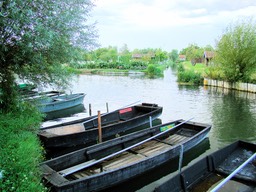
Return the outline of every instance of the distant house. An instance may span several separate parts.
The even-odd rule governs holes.
[[[136,60],[140,60],[144,58],[155,59],[155,54],[153,53],[149,53],[145,54],[135,53],[136,54],[132,54],[132,59]]]
[[[204,62],[204,58],[193,58],[192,60],[191,58],[191,63],[193,66],[197,64],[198,63],[203,63]]]
[[[209,64],[213,58],[215,54],[214,51],[204,51],[204,56],[205,64],[208,65],[209,65]]]
[[[179,55],[179,61],[185,61],[186,59],[186,55]]]
[[[142,59],[143,55],[144,54],[132,54],[132,59]]]

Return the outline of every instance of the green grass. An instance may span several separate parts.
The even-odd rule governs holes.
[[[184,61],[186,62],[182,62],[182,66],[183,65],[185,70],[191,70],[195,72],[196,73],[198,73],[202,75],[202,76],[205,75],[206,69],[207,71],[207,66],[203,63],[197,63],[197,64],[193,66],[190,61]]]
[[[181,62],[183,63],[179,63],[177,69],[177,81],[180,83],[184,83],[194,85],[199,85],[203,84],[203,74],[205,73],[206,67],[205,68],[204,64],[197,64],[194,66],[189,62]]]
[[[1,174],[0,183],[0,187],[1,191],[14,191],[18,192],[41,191],[46,191],[46,188],[42,185],[41,180],[41,176],[38,164],[43,160],[43,149],[38,138],[36,134],[39,128],[39,125],[42,119],[41,115],[34,109],[30,107],[26,107],[18,112],[14,112],[6,114],[0,114],[0,170]]]

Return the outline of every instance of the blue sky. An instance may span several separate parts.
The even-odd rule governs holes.
[[[125,43],[130,50],[148,48],[160,48],[167,51],[174,49],[180,50],[186,47],[191,43],[195,43],[200,46],[204,46],[209,44],[215,47],[217,41],[231,23],[241,19],[256,18],[256,1],[254,0],[194,0],[95,0],[95,6],[91,14],[93,21],[97,21],[96,27],[99,35],[98,41],[101,47],[116,46],[120,49]]]

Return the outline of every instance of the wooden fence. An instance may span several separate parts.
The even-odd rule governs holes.
[[[206,78],[204,78],[204,85],[207,86],[211,86],[220,87],[224,88],[237,90],[242,91],[250,92],[252,93],[256,93],[256,84],[245,83],[237,82],[233,83],[219,80],[215,80]]]

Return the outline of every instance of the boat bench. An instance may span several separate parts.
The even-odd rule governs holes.
[[[96,161],[96,159],[92,159],[92,160],[87,161],[76,165],[60,171],[58,173],[65,176],[73,173],[77,171],[79,171],[83,169],[85,167],[86,167],[92,163]]]

